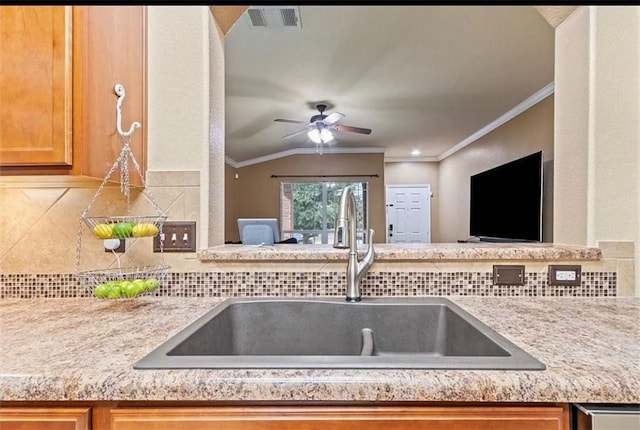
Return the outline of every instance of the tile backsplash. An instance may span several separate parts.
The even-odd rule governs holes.
[[[609,297],[617,295],[617,277],[615,272],[583,272],[581,286],[548,286],[546,273],[525,272],[525,286],[493,286],[492,272],[370,272],[363,279],[361,285],[362,294],[366,297],[397,296],[522,296],[531,297],[542,296]],[[170,272],[154,294],[158,296],[187,297],[306,296],[343,296],[346,290],[344,272],[319,271],[315,272],[219,272]],[[91,297],[91,287],[85,284],[73,274],[0,274],[0,298],[50,298]]]
[[[157,216],[158,212],[153,202],[168,216],[168,220],[193,221],[199,223],[200,203],[200,171],[181,171],[177,172],[147,172],[147,193],[143,194],[139,188],[131,188],[129,203],[123,195],[119,186],[109,183],[92,203],[100,182],[87,182],[80,186],[53,178],[36,184],[15,182],[2,178],[0,189],[0,268],[3,273],[72,273],[76,271],[77,251],[81,235],[81,271],[110,267],[114,259],[113,255],[104,251],[102,241],[95,238],[88,227],[81,220],[82,212],[89,206],[88,216],[125,216],[134,215]],[[125,265],[149,265],[158,264],[159,255],[152,252],[152,243],[150,238],[139,238],[134,241],[127,241],[127,245],[133,245],[124,258],[132,260]],[[195,258],[195,254],[164,255],[168,263],[179,270]]]

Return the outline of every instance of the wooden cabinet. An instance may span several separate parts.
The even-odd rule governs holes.
[[[21,166],[30,165],[49,166],[56,165],[69,166],[72,162],[72,6],[2,6],[0,10],[0,56],[2,60],[0,68],[0,166]]]
[[[302,404],[272,405],[220,405],[206,403],[202,406],[184,405],[179,402],[33,402],[29,405],[20,402],[3,402],[0,412],[0,429],[7,430],[176,430],[361,430],[569,430],[569,404],[469,404],[459,403],[451,405],[445,403],[388,405],[384,404],[350,405],[306,405]]]
[[[448,406],[444,407],[428,406],[282,406],[269,407],[257,406],[253,407],[219,407],[115,408],[111,410],[111,430],[203,430],[207,429],[228,430],[401,430],[407,429],[416,430],[569,430],[568,410],[566,406]]]
[[[116,130],[116,96],[114,89],[116,82],[124,85],[126,92],[122,112],[123,127],[126,131],[134,120],[143,124],[131,137],[131,149],[144,174],[146,163],[146,6],[8,6],[0,8],[0,27],[2,34],[0,41],[0,156],[1,175],[71,175],[103,178],[119,154],[122,144]],[[132,185],[141,185],[142,181],[136,174],[131,174]],[[112,179],[117,182],[119,178],[117,171]]]
[[[146,163],[146,132],[147,128],[146,105],[146,6],[74,6],[74,36],[76,41],[74,55],[74,151],[77,147],[74,159],[74,173],[95,178],[103,178],[121,151],[122,143],[116,131],[116,96],[114,90],[115,83],[121,83],[125,88],[126,94],[122,106],[122,128],[127,131],[133,121],[142,122],[142,127],[136,130],[131,137],[131,149],[144,174]],[[141,185],[142,181],[130,166],[132,185]],[[118,170],[111,179],[116,182],[119,178]]]
[[[85,407],[75,408],[47,408],[25,407],[12,407],[6,408],[0,408],[0,429],[6,430],[89,430],[90,420],[90,408]]]

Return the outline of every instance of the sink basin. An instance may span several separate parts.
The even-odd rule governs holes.
[[[348,303],[342,298],[237,298],[227,299],[151,352],[133,366],[137,369],[194,368],[354,368],[501,369],[544,370],[545,365],[449,300],[439,297],[413,298],[365,298],[362,302]]]

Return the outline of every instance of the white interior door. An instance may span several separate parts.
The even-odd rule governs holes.
[[[430,200],[431,196],[430,185],[391,185],[386,187],[387,240],[387,243],[430,243],[431,239],[430,230]]]

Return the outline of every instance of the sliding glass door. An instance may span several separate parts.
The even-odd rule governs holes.
[[[358,243],[365,243],[368,223],[368,195],[366,182],[344,182],[311,181],[307,182],[281,182],[280,208],[283,239],[294,238],[300,243],[309,244],[332,244],[334,231],[335,219],[341,194],[346,186],[351,186],[356,200],[357,224],[357,235]]]

